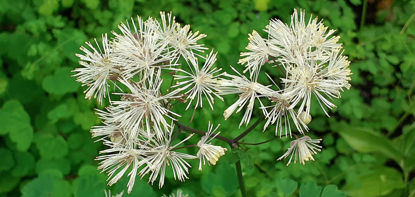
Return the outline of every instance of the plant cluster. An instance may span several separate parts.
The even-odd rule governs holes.
[[[225,120],[236,111],[246,110],[238,127],[249,124],[256,101],[260,103],[259,109],[266,120],[263,131],[270,125],[276,125],[275,135],[292,137],[291,123],[303,137],[293,140],[287,152],[277,160],[290,156],[287,166],[291,161],[303,163],[309,160],[314,160],[312,155],[321,150],[320,139],[312,139],[304,133],[308,131],[307,125],[311,120],[310,110],[312,95],[316,97],[321,107],[328,116],[326,109],[336,107],[330,100],[340,98],[343,88],[349,88],[350,74],[349,63],[338,41],[339,37],[333,36],[334,30],[330,30],[316,18],[306,19],[304,12],[295,10],[291,17],[291,24],[287,25],[279,20],[271,20],[266,30],[268,38],[264,39],[255,31],[249,35],[250,42],[246,48],[249,52],[242,52],[239,63],[245,67],[243,74],[232,68],[235,74],[221,72],[221,68],[215,67],[216,55],[213,51],[204,56],[206,48],[197,42],[207,35],[192,32],[189,25],[181,26],[171,14],[161,13],[161,22],[152,18],[145,20],[139,17],[119,26],[120,33],[113,32],[114,38],[110,40],[105,33],[100,43],[95,39],[95,46],[87,41],[86,45],[90,48],[80,47],[84,54],[79,54],[81,68],[75,69],[77,80],[87,87],[85,91],[86,98],[94,98],[100,103],[106,98],[110,98],[109,87],[117,98],[109,101],[110,105],[104,110],[98,110],[98,114],[103,123],[103,126],[96,126],[91,129],[93,137],[98,137],[107,148],[101,151],[97,159],[101,161],[99,168],[109,173],[108,185],[113,185],[129,171],[128,193],[132,191],[137,174],[142,178],[148,175],[152,184],[159,178],[159,188],[163,187],[167,166],[171,166],[175,179],[181,181],[187,179],[190,165],[186,160],[199,159],[199,171],[207,161],[214,166],[227,149],[210,143],[219,134],[210,122],[207,131],[197,144],[182,146],[193,134],[176,143],[173,142],[181,128],[178,120],[181,115],[169,110],[175,102],[187,103],[186,111],[194,104],[194,110],[202,106],[205,99],[213,111],[215,98],[223,100],[222,95],[236,94],[240,97],[223,112]],[[257,79],[266,63],[283,73],[277,84],[271,76],[266,73],[272,84],[260,84]],[[177,150],[188,147],[200,148],[196,155],[182,153]],[[173,75],[170,81],[165,81],[163,75]],[[232,141],[229,145],[234,146],[242,136]],[[265,105],[262,100],[271,101],[271,105]],[[179,125],[179,129],[175,132],[175,124]]]

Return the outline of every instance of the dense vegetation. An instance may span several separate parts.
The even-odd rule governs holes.
[[[352,64],[352,88],[344,92],[341,99],[336,101],[337,108],[331,112],[332,116],[328,119],[316,104],[312,109],[313,119],[309,126],[314,137],[323,139],[323,151],[317,154],[314,162],[286,166],[286,161],[275,161],[289,147],[289,140],[284,138],[259,146],[248,146],[228,152],[215,166],[208,167],[202,173],[193,167],[190,179],[184,183],[174,181],[171,174],[167,174],[166,183],[161,190],[148,184],[146,180],[137,180],[131,196],[160,196],[180,189],[191,196],[240,196],[234,162],[241,159],[248,196],[320,196],[331,197],[348,195],[355,196],[415,196],[415,96],[415,1],[371,0],[312,0],[282,0],[278,1],[260,0],[217,0],[209,2],[200,0],[159,0],[150,2],[142,0],[32,0],[0,0],[0,196],[40,197],[45,196],[104,196],[106,175],[98,173],[95,159],[101,146],[92,139],[88,129],[100,123],[93,109],[99,107],[97,103],[84,99],[83,88],[76,82],[71,71],[78,66],[78,59],[75,55],[83,43],[117,28],[121,22],[135,15],[158,17],[160,11],[171,11],[180,22],[191,25],[192,30],[207,34],[207,38],[203,39],[206,45],[218,51],[218,65],[229,71],[229,65],[237,66],[240,52],[245,50],[248,40],[248,34],[254,29],[262,33],[270,18],[280,18],[287,23],[294,8],[300,8],[323,19],[325,24],[336,31]],[[198,111],[189,126],[205,130],[209,120],[214,120],[220,125],[221,136],[235,137],[245,128],[237,129],[241,114],[233,115],[226,122],[221,114],[237,97],[225,97],[225,103],[217,102],[213,111],[206,107]],[[243,140],[253,143],[273,138],[274,129],[270,128],[263,133],[259,126],[256,132],[251,133]],[[125,190],[126,179],[111,188],[113,195]],[[181,120],[185,123],[189,122],[192,112],[188,112]]]

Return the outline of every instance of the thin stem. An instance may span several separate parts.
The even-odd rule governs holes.
[[[237,176],[238,176],[238,180],[242,196],[243,197],[247,197],[246,189],[245,187],[244,180],[243,178],[241,164],[239,159],[235,164],[236,168]]]
[[[175,122],[175,123],[179,128],[180,129],[188,132],[197,134],[203,136],[207,135],[206,134],[206,132],[196,129],[189,127],[186,126],[176,121]],[[232,144],[233,141],[230,139],[219,135],[218,134],[215,138],[223,141],[229,144],[229,145],[233,145]]]
[[[261,122],[261,118],[259,118],[252,126],[247,129],[241,134],[232,140],[233,143],[238,143],[238,141],[244,137],[256,128],[257,125]]]
[[[259,145],[267,143],[273,141],[280,138],[276,137],[275,137],[270,139],[269,139],[265,141],[256,143],[252,143],[240,142],[240,144],[249,145],[255,145],[253,146],[258,145]]]
[[[400,32],[400,34],[403,34],[407,29],[409,25],[415,18],[415,13],[413,14],[412,14],[408,20],[406,22]]]
[[[361,18],[360,25],[360,30],[361,30],[363,29],[366,17],[367,5],[367,0],[364,0],[363,5]]]

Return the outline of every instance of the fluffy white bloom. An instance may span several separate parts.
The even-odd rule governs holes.
[[[289,162],[288,160],[287,167],[291,162],[293,159],[295,164],[296,163],[298,159],[300,163],[304,165],[306,161],[313,160],[314,160],[313,155],[320,151],[321,151],[322,146],[318,145],[321,141],[321,139],[312,139],[308,136],[303,136],[303,137],[293,140],[290,144],[290,148],[287,150],[288,151],[276,160],[280,160],[284,158],[290,157]]]
[[[101,45],[94,39],[96,47],[93,46],[90,42],[86,42],[86,44],[90,49],[86,48],[82,46],[80,50],[86,54],[76,54],[80,59],[79,64],[84,67],[74,69],[74,72],[76,72],[77,81],[88,87],[84,92],[87,99],[93,98],[97,99],[98,103],[102,104],[102,100],[107,97],[109,84],[108,83],[109,80],[117,80],[120,75],[121,75],[121,71],[115,67],[113,65],[112,61],[113,49],[108,39],[107,34],[103,34],[102,37]]]
[[[206,58],[206,60],[202,68],[199,68],[199,64],[197,59],[191,59],[190,72],[180,69],[179,72],[184,73],[184,75],[175,75],[176,80],[178,80],[177,84],[172,87],[181,87],[181,89],[188,89],[184,94],[186,95],[186,99],[189,99],[190,101],[186,108],[186,110],[189,108],[193,100],[197,99],[196,100],[195,108],[199,107],[197,106],[203,107],[203,96],[207,99],[209,105],[213,110],[214,96],[218,97],[219,99],[223,101],[223,98],[217,93],[219,90],[219,86],[220,76],[222,76],[221,69],[213,67],[216,60],[217,53],[214,54],[212,50]]]
[[[165,132],[165,135],[160,139],[156,138],[147,142],[141,145],[141,148],[145,157],[146,166],[142,168],[139,174],[143,177],[149,174],[149,182],[154,183],[159,176],[159,188],[161,188],[164,184],[165,175],[167,166],[171,166],[173,171],[174,179],[178,179],[180,181],[185,181],[188,177],[187,175],[191,166],[185,159],[193,159],[198,158],[192,155],[173,151],[175,148],[181,144],[189,139],[192,135],[189,136],[180,142],[174,145],[171,144],[171,136],[173,132],[171,131],[169,132]]]
[[[219,158],[224,155],[227,150],[227,149],[220,146],[211,145],[210,143],[216,136],[220,134],[220,132],[215,133],[218,128],[221,125],[219,125],[214,129],[213,130],[213,126],[214,125],[209,122],[207,134],[201,138],[201,139],[197,144],[198,148],[199,146],[199,151],[197,152],[197,156],[200,160],[199,165],[199,170],[202,170],[202,163],[204,166],[207,160],[210,164],[215,165]]]
[[[128,79],[138,74],[144,79],[148,76],[153,75],[156,69],[173,66],[172,62],[175,57],[173,53],[167,49],[167,43],[162,41],[164,38],[157,34],[154,28],[154,20],[150,19],[146,22],[141,18],[137,16],[137,23],[131,18],[132,29],[129,23],[121,24],[119,28],[122,34],[114,33],[116,37],[114,55],[113,61],[115,65],[123,68],[123,73]]]
[[[169,100],[176,97],[177,92],[173,91],[165,95],[161,95],[160,88],[162,81],[158,81],[158,77],[155,77],[156,79],[149,78],[149,84],[137,83],[129,83],[125,81],[121,81],[128,87],[131,93],[117,93],[122,96],[122,100],[112,102],[113,105],[107,108],[111,116],[106,119],[106,122],[111,122],[118,123],[118,126],[130,131],[131,132],[137,132],[141,130],[142,127],[150,135],[155,134],[160,138],[163,134],[163,130],[169,130],[169,123],[167,123],[166,118],[173,120],[175,120],[174,116],[179,117],[180,115],[173,112],[166,108],[163,104]],[[136,134],[132,136],[138,136]]]
[[[189,197],[189,196],[188,194],[184,194],[182,190],[179,189],[175,192],[177,193],[172,193],[168,196],[164,194],[162,197]]]
[[[199,54],[194,52],[199,52],[201,53],[208,49],[201,44],[197,43],[198,41],[207,36],[204,34],[199,34],[198,31],[193,33],[190,29],[190,25],[186,25],[182,27],[180,24],[175,21],[175,17],[170,13],[166,14],[163,12],[161,12],[161,26],[158,30],[158,32],[163,39],[162,41],[170,46],[179,54],[183,57],[188,60]]]
[[[328,107],[330,109],[336,106],[328,99],[341,98],[341,91],[345,88],[349,88],[350,86],[349,81],[351,72],[349,68],[349,62],[346,57],[342,55],[339,51],[332,53],[329,58],[324,61],[306,60],[299,60],[297,65],[292,65],[288,64],[285,66],[287,73],[287,77],[282,79],[285,86],[285,92],[292,97],[292,102],[291,107],[293,107],[300,103],[299,112],[305,111],[305,112],[310,115],[311,99],[312,94],[314,94],[327,116],[328,116],[324,106]]]
[[[306,59],[323,60],[327,58],[334,51],[341,49],[341,44],[337,43],[339,36],[333,36],[334,30],[327,31],[327,27],[322,22],[315,18],[310,17],[309,21],[306,23],[305,14],[301,9],[299,13],[295,10],[291,17],[291,23],[289,26],[278,19],[274,20],[271,20],[266,30],[269,36],[268,44],[271,49],[279,53],[277,57],[280,61],[287,62],[294,62],[299,57]]]
[[[273,91],[271,89],[257,82],[257,75],[254,75],[251,80],[244,76],[239,73],[235,68],[231,68],[236,72],[238,76],[225,73],[224,76],[231,78],[230,80],[222,80],[221,83],[222,88],[221,89],[221,94],[225,95],[230,94],[239,94],[238,100],[225,110],[224,115],[225,119],[228,119],[231,114],[238,108],[237,113],[243,109],[245,105],[247,105],[246,110],[242,119],[239,126],[241,126],[244,122],[247,126],[251,118],[252,112],[254,108],[255,98],[259,101],[261,106],[263,106],[262,101],[261,103],[260,97],[269,94]]]
[[[276,56],[278,53],[272,50],[268,45],[268,41],[264,39],[254,30],[251,35],[250,33],[249,36],[249,41],[250,41],[247,47],[245,48],[250,52],[242,52],[240,56],[245,58],[240,59],[238,63],[243,65],[245,64],[246,69],[245,67],[244,73],[248,71],[249,70],[250,71],[250,75],[251,77],[259,72],[261,68],[261,66],[267,62],[270,54],[271,55]]]
[[[302,134],[304,133],[304,130],[308,130],[307,125],[303,122],[301,118],[298,117],[296,112],[291,106],[289,98],[284,94],[276,94],[269,97],[273,105],[264,107],[266,109],[272,109],[266,113],[266,122],[264,126],[264,131],[268,126],[272,124],[276,124],[275,135],[284,136],[288,136],[286,135],[292,136],[291,129],[291,119],[294,124],[296,129]]]
[[[108,185],[112,185],[119,181],[131,166],[131,169],[128,175],[130,178],[127,185],[128,187],[128,194],[132,191],[138,170],[145,163],[143,160],[143,155],[141,150],[136,148],[136,146],[132,146],[124,145],[123,147],[117,146],[112,147],[102,151],[100,151],[101,156],[97,156],[97,160],[101,160],[100,164],[98,168],[108,173]],[[114,143],[107,141],[106,144],[111,146]]]

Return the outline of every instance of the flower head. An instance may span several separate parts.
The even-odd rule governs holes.
[[[79,64],[84,67],[74,69],[75,75],[73,76],[77,77],[77,81],[88,87],[84,92],[87,99],[93,98],[97,99],[98,103],[102,104],[102,100],[107,97],[108,91],[108,81],[116,80],[121,75],[121,71],[113,65],[112,59],[113,53],[113,48],[110,43],[108,39],[107,34],[102,34],[101,46],[95,38],[95,48],[90,42],[86,42],[86,44],[90,49],[83,46],[79,49],[86,54],[76,54],[80,59]]]
[[[164,130],[169,130],[169,124],[165,119],[175,120],[173,116],[179,117],[180,115],[173,112],[166,108],[163,103],[172,98],[176,98],[177,92],[173,91],[165,95],[161,95],[160,88],[162,81],[157,79],[158,77],[155,77],[156,79],[150,80],[148,84],[138,83],[130,83],[126,81],[121,82],[127,86],[131,93],[118,93],[116,94],[122,96],[122,100],[118,101],[113,101],[113,105],[107,108],[110,113],[110,117],[106,118],[106,122],[113,122],[119,124],[119,126],[132,132],[136,132],[145,129],[149,135],[154,134],[161,138]]]
[[[290,144],[290,148],[287,150],[288,151],[276,160],[280,160],[284,158],[290,157],[289,162],[288,160],[287,167],[291,162],[293,159],[295,164],[296,163],[298,159],[300,163],[304,165],[306,161],[313,160],[314,160],[313,155],[320,151],[322,147],[317,144],[321,142],[321,139],[312,139],[308,136],[303,136],[303,137],[293,140]]]
[[[203,96],[207,99],[209,105],[213,110],[214,96],[215,96],[222,100],[224,99],[218,94],[219,86],[220,76],[222,76],[221,69],[214,68],[213,66],[216,60],[216,53],[211,52],[206,58],[206,60],[202,68],[199,68],[198,61],[197,59],[190,60],[192,66],[190,66],[190,72],[183,70],[177,70],[186,75],[175,75],[175,77],[178,81],[174,87],[181,87],[182,90],[189,89],[183,94],[187,95],[186,99],[191,99],[186,109],[187,110],[190,106],[193,100],[197,99],[196,100],[195,108],[199,107],[197,106],[203,107]]]
[[[173,48],[173,50],[181,56],[188,60],[196,55],[200,55],[196,52],[203,53],[207,48],[202,44],[196,43],[207,35],[198,33],[198,31],[193,33],[190,29],[190,25],[186,25],[182,27],[180,24],[175,21],[175,17],[170,13],[166,14],[163,12],[160,13],[162,19],[160,28],[158,28],[158,32],[163,39],[163,41]]]
[[[216,131],[220,125],[219,125],[214,129],[213,130],[213,125],[209,122],[207,134],[201,138],[201,139],[197,144],[198,148],[199,146],[199,152],[198,150],[197,156],[200,160],[199,165],[199,170],[202,170],[202,163],[203,165],[206,163],[206,159],[210,164],[215,165],[219,158],[224,155],[227,150],[227,149],[220,146],[211,145],[210,143],[216,136],[220,134],[220,132],[219,132],[215,134]]]
[[[174,145],[171,144],[171,139],[172,131],[166,132],[162,139],[157,139],[151,140],[141,146],[145,158],[144,161],[146,165],[139,173],[142,178],[148,174],[149,174],[149,182],[154,183],[159,177],[159,188],[163,187],[164,183],[165,175],[167,166],[171,166],[173,171],[174,179],[178,179],[180,181],[185,181],[188,177],[187,175],[191,166],[185,159],[194,159],[198,157],[191,155],[174,151],[175,148],[186,141],[192,137],[192,134],[180,142]]]
[[[168,50],[167,43],[162,40],[166,39],[155,32],[158,31],[155,29],[154,20],[150,18],[149,20],[145,21],[140,17],[137,17],[137,26],[135,21],[131,18],[131,29],[129,22],[121,24],[119,28],[122,34],[114,33],[116,37],[115,41],[114,62],[115,65],[123,68],[123,73],[126,77],[128,79],[138,74],[144,79],[148,76],[153,75],[157,70],[161,68],[175,66],[175,64],[171,63],[175,57],[173,53]]]
[[[239,126],[240,126],[244,123],[247,125],[250,121],[252,113],[254,108],[254,104],[256,99],[259,101],[261,106],[263,106],[262,101],[261,103],[260,97],[264,97],[264,95],[271,94],[272,90],[266,86],[263,85],[257,82],[258,75],[255,75],[249,79],[241,74],[235,69],[232,66],[232,68],[238,75],[231,75],[226,73],[223,75],[232,79],[222,80],[221,83],[221,94],[225,95],[230,94],[239,94],[238,100],[225,110],[224,115],[225,119],[228,119],[233,112],[237,109],[236,113],[240,112],[246,105],[246,110],[242,119]]]

